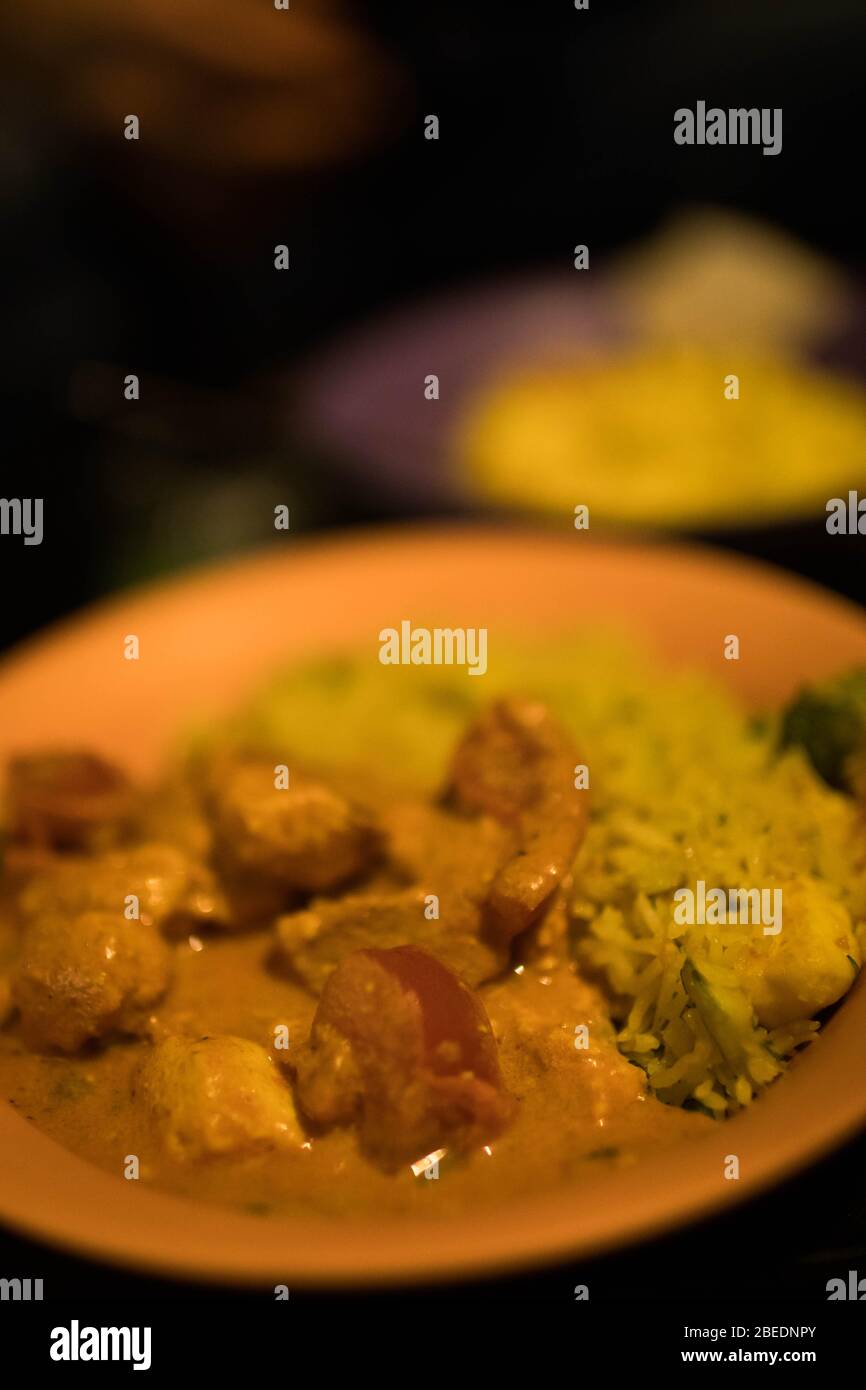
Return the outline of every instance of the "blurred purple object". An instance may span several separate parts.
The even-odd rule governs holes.
[[[450,448],[458,415],[485,380],[513,367],[588,354],[620,338],[613,315],[604,309],[602,296],[588,288],[581,273],[576,271],[496,283],[480,290],[456,291],[349,334],[306,369],[298,383],[297,421],[304,432],[335,455],[341,466],[396,502],[421,508],[460,505],[468,500],[450,466]],[[439,377],[439,400],[425,399],[425,378],[433,373]]]
[[[843,329],[818,347],[812,357],[816,364],[845,374],[866,383],[866,284],[858,280],[852,283],[850,298],[851,307],[849,321]]]

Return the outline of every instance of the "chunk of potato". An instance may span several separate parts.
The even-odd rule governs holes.
[[[861,953],[847,909],[816,880],[803,876],[782,882],[782,929],[777,935],[756,935],[753,941],[735,950],[733,963],[761,1023],[769,1029],[812,1017],[815,1013],[837,1001],[849,989],[861,963]]]
[[[133,1090],[170,1156],[181,1161],[299,1148],[304,1139],[290,1090],[263,1047],[247,1038],[226,1035],[200,1038],[170,1037],[154,1046],[138,1070]]]
[[[30,1045],[74,1052],[89,1040],[143,1031],[148,1011],[165,992],[170,974],[170,951],[154,928],[137,921],[125,921],[120,913],[90,911],[77,915],[54,913],[35,918],[26,927],[12,983],[13,999],[20,1012],[24,1036]]]

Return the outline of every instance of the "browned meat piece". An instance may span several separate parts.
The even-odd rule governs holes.
[[[172,846],[158,843],[113,850],[97,856],[58,859],[43,875],[32,880],[19,895],[19,908],[25,917],[32,918],[56,911],[75,915],[95,909],[124,917],[127,898],[132,894],[138,898],[140,922],[175,935],[209,926],[231,928],[228,906],[211,871]]]
[[[9,762],[7,787],[9,830],[11,839],[42,849],[71,850],[89,850],[117,843],[126,831],[131,817],[133,791],[124,773],[100,757],[84,752],[53,751],[19,756]]]
[[[517,832],[518,850],[494,877],[486,898],[485,915],[487,926],[493,938],[508,941],[539,921],[571,866],[587,829],[586,792],[574,790],[574,770],[579,758],[567,735],[539,702],[514,697],[500,700],[484,712],[464,736],[455,753],[452,770],[452,793],[462,809],[493,815]]]
[[[416,947],[404,946],[389,950],[360,950],[345,959],[328,979],[314,1019],[309,1040],[295,1061],[298,1103],[311,1122],[321,1127],[356,1122],[362,1149],[386,1171],[416,1160],[440,1148],[466,1150],[492,1139],[510,1122],[515,1104],[502,1085],[496,1044],[483,1006],[475,994],[437,959]]]
[[[120,913],[87,911],[81,915],[57,914],[43,916],[27,924],[12,982],[13,999],[20,1012],[23,1033],[29,1045],[74,1052],[91,1039],[144,1031],[148,1011],[163,994],[169,980],[170,951],[156,930],[137,921],[125,921]]]
[[[381,835],[368,809],[304,774],[292,772],[288,789],[276,788],[273,763],[251,761],[226,766],[212,779],[208,798],[215,831],[215,864],[237,907],[246,917],[265,917],[290,904],[293,895],[328,891],[357,878],[381,853]]]
[[[473,985],[500,974],[507,962],[507,951],[480,939],[480,912],[477,906],[456,893],[450,898],[446,881],[441,899],[439,920],[426,917],[427,890],[423,888],[384,890],[315,901],[308,909],[280,917],[277,922],[277,954],[313,993],[320,993],[329,975],[348,955],[366,945],[387,948],[405,945],[420,945]]]
[[[574,792],[573,769],[577,762],[577,753],[570,739],[541,702],[514,696],[498,700],[484,711],[467,731],[455,751],[452,767],[452,782],[457,803],[465,810],[490,815],[507,824],[520,823],[525,813],[539,806],[563,801],[562,815],[583,819],[567,809],[571,802],[580,799],[566,794]]]

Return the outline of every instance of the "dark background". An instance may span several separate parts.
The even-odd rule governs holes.
[[[861,102],[866,14],[858,0],[743,0],[632,4],[592,2],[578,14],[567,0],[516,6],[438,0],[434,3],[354,6],[348,20],[376,40],[397,73],[393,104],[363,149],[310,167],[277,161],[267,169],[226,168],[125,142],[76,118],[75,94],[60,112],[54,70],[72,82],[75,61],[20,59],[14,42],[5,61],[0,152],[4,283],[2,495],[45,497],[45,541],[39,548],[0,537],[0,643],[4,647],[120,585],[273,539],[271,515],[256,502],[273,480],[292,507],[293,529],[322,532],[406,516],[373,478],[349,474],[297,429],[292,408],[294,372],[310,355],[349,326],[415,297],[466,285],[500,271],[568,265],[576,240],[591,245],[594,267],[618,249],[637,242],[679,206],[702,202],[761,214],[831,257],[863,283]],[[591,1273],[609,1297],[645,1297],[700,1291],[722,1296],[731,1279],[760,1295],[768,1280],[777,1294],[822,1297],[826,1278],[866,1264],[862,1143],[723,1222],[591,1266],[466,1289],[476,1295],[564,1297]],[[672,110],[702,98],[710,104],[784,108],[784,147],[775,159],[750,150],[679,148],[672,141]],[[814,577],[861,602],[866,599],[861,538],[840,538],[829,548],[812,532],[789,529],[725,537],[728,543]],[[175,1290],[16,1244],[0,1242],[0,1269],[47,1277],[48,1291],[118,1296]],[[837,348],[846,362],[866,370],[866,327]],[[123,407],[120,385],[127,370],[142,377],[142,409]],[[438,144],[422,140],[423,114],[437,112],[444,128]],[[292,272],[274,274],[273,246],[291,243]]]

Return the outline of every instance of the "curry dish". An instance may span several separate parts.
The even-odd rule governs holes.
[[[674,861],[650,838],[651,882],[643,859],[612,884],[599,880],[599,864],[610,864],[614,767],[595,798],[580,741],[541,698],[501,692],[470,711],[448,709],[456,735],[433,788],[397,765],[387,775],[329,761],[284,762],[276,744],[224,738],[182,759],[156,789],[132,786],[122,770],[87,752],[51,751],[22,754],[9,767],[0,944],[0,1092],[19,1112],[68,1148],[120,1177],[263,1215],[303,1210],[334,1214],[466,1211],[574,1182],[600,1165],[629,1166],[653,1149],[712,1131],[713,1114],[746,1105],[818,1028],[809,1016],[842,997],[861,961],[847,885],[792,878],[784,890],[809,927],[815,985],[785,1011],[777,983],[788,959],[728,955],[742,933],[718,945],[667,929],[656,939],[649,915],[687,877],[688,845]],[[774,776],[800,779],[800,799],[818,798],[840,843],[853,824],[853,803],[825,787],[801,748],[773,753]],[[768,757],[766,734],[747,731],[748,758]],[[625,699],[616,717],[643,739],[639,718]],[[634,906],[648,925],[626,929],[626,911]],[[633,985],[629,950],[641,959]]]
[[[264,758],[220,757],[193,786],[165,789],[165,803],[138,801],[120,772],[91,757],[71,755],[19,759],[10,772],[10,879],[17,880],[16,909],[6,916],[4,955],[14,957],[9,988],[18,1019],[4,1034],[0,1084],[14,1105],[69,1147],[119,1175],[134,1154],[145,1182],[263,1212],[308,1206],[325,1211],[430,1207],[430,1187],[410,1167],[439,1150],[450,1168],[434,1206],[466,1206],[575,1177],[582,1165],[623,1160],[707,1123],[650,1098],[640,1072],[620,1056],[601,996],[566,959],[564,919],[555,902],[586,826],[586,795],[573,787],[576,752],[541,705],[515,700],[493,704],[456,749],[446,793],[438,802],[383,791],[361,799],[336,778],[290,771],[287,787]],[[150,840],[149,827],[161,820],[174,826],[170,842]],[[587,1028],[592,1047],[575,1046],[579,1028]]]

